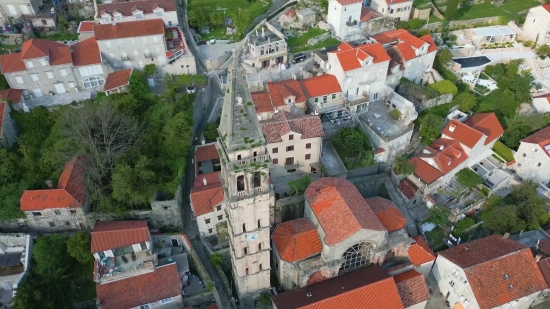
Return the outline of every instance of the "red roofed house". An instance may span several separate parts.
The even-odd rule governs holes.
[[[79,41],[81,41],[85,40],[94,36],[93,32],[93,28],[97,23],[94,21],[81,21],[79,25],[77,30],[78,38],[79,36]]]
[[[427,287],[426,282],[423,275],[418,272],[414,270],[410,270],[393,276],[393,278],[397,287],[403,306],[407,309],[421,309],[425,308],[427,303],[430,298],[430,294]]]
[[[109,24],[113,21],[118,23],[146,19],[162,19],[165,26],[178,26],[177,9],[176,1],[170,0],[133,0],[131,1],[103,1],[97,4],[97,7],[95,19],[102,24]]]
[[[415,242],[410,245],[408,253],[409,259],[413,265],[415,270],[422,274],[426,279],[429,275],[432,267],[435,261],[436,257],[435,253],[431,250],[426,242],[422,236],[418,235],[416,236],[412,236],[412,238]]]
[[[532,40],[537,42],[539,44],[545,44],[550,42],[550,39],[546,36],[550,31],[550,4],[546,4],[540,6],[532,7],[528,12],[524,23],[522,29],[527,36]]]
[[[499,308],[529,308],[540,293],[548,287],[546,282],[541,273],[533,256],[530,248],[513,240],[505,238],[499,235],[494,235],[462,244],[439,252],[433,270],[433,274],[439,286],[441,292],[452,308],[478,308],[482,309]]]
[[[0,101],[0,147],[4,146],[5,147],[11,147],[17,136],[17,132],[15,124],[10,114],[12,112],[8,103],[4,101]]]
[[[303,90],[307,98],[307,107],[310,112],[316,112],[319,114],[325,113],[332,110],[344,108],[345,104],[345,101],[343,97],[341,88],[336,77],[330,74],[325,74],[300,81]]]
[[[269,82],[266,86],[266,91],[253,92],[251,94],[253,102],[260,120],[272,119],[276,111],[287,112],[291,113],[294,115],[304,115],[306,106],[306,96],[301,86],[299,81],[293,80],[287,80],[279,82]]]
[[[412,0],[371,0],[370,7],[386,16],[396,19],[399,21],[408,21],[410,17],[412,8],[413,2]]]
[[[391,58],[387,80],[387,84],[392,87],[398,86],[402,77],[417,83],[424,84],[429,81],[435,82],[431,76],[430,72],[432,69],[435,58],[437,47],[430,35],[419,37],[413,35],[405,29],[399,29],[374,35],[372,38],[378,42],[383,44]]]
[[[285,176],[291,173],[298,171],[306,173],[315,173],[319,170],[322,142],[324,133],[320,117],[315,115],[307,115],[295,117],[289,113],[283,112],[277,112],[273,119],[260,122],[261,129],[267,143],[267,147],[272,161],[270,168],[271,177]]]
[[[96,91],[101,90],[105,82],[106,73],[111,69],[103,65],[99,48],[97,43],[93,38],[78,42],[70,46],[47,40],[34,38],[23,43],[21,52],[0,56],[0,66],[1,72],[6,78],[11,88],[23,89],[23,95],[31,95],[35,97],[45,96],[51,93],[58,94],[81,91]]]
[[[107,96],[111,94],[127,92],[129,83],[129,79],[132,73],[132,69],[126,69],[118,71],[109,74],[105,83],[103,90]]]
[[[420,154],[407,162],[415,167],[414,173],[407,178],[422,190],[424,194],[430,193],[444,185],[454,178],[455,174],[464,168],[470,168],[485,179],[484,184],[488,189],[493,190],[505,185],[511,177],[507,172],[497,168],[498,163],[494,163],[492,147],[504,131],[494,113],[480,113],[474,115],[462,122],[452,118],[443,129],[442,136],[424,148]]]
[[[83,157],[75,157],[65,165],[55,189],[51,182],[48,182],[49,189],[33,190],[25,190],[20,199],[20,210],[25,214],[26,218],[25,222],[30,230],[45,231],[58,231],[88,229],[89,224],[85,216],[89,209],[85,187],[84,168],[83,164],[85,160]]]
[[[541,182],[545,186],[548,182],[550,178],[550,127],[546,127],[521,140],[517,152],[513,155],[516,162],[514,168],[518,176],[524,179],[531,179],[537,182]]]

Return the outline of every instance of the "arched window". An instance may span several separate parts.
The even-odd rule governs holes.
[[[244,175],[241,175],[237,177],[237,190],[239,191],[243,191],[245,189],[244,182]]]
[[[261,173],[259,172],[255,172],[254,175],[253,180],[254,180],[253,182],[254,184],[254,188],[262,186],[261,185]]]
[[[372,248],[372,243],[361,243],[353,246],[348,249],[343,255],[343,262],[340,268],[339,273],[340,274],[344,273],[348,271],[356,269],[370,264],[370,251]]]
[[[104,85],[105,84],[105,80],[101,77],[91,77],[84,80],[83,86],[84,84],[84,88],[88,89],[89,88],[93,88]]]

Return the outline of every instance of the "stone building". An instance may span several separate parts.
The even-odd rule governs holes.
[[[229,94],[225,96],[219,128],[220,138],[218,138],[217,146],[221,160],[221,180],[227,205],[228,225],[232,266],[235,285],[240,299],[250,299],[258,297],[260,293],[270,288],[270,209],[275,203],[274,193],[269,181],[269,167],[270,157],[265,145],[265,140],[261,134],[254,104],[246,104],[252,100],[246,81],[244,70],[239,64],[240,52],[234,51],[233,61],[229,64],[227,88]]]
[[[9,18],[19,18],[24,15],[29,16],[34,16],[38,14],[39,8],[43,3],[43,0],[9,0],[7,1],[3,1],[0,4],[0,18],[4,22],[8,22]]]
[[[15,123],[11,117],[11,110],[9,104],[6,102],[0,102],[0,147],[4,146],[5,147],[11,147],[17,136],[17,132],[16,128]]]
[[[413,1],[411,0],[371,0],[370,7],[386,16],[396,19],[398,21],[408,21],[410,17],[412,9]]]
[[[313,113],[321,114],[338,109],[345,108],[345,100],[343,96],[341,88],[335,76],[330,74],[324,74],[300,81],[303,89],[307,97],[307,109]]]
[[[273,262],[276,274],[282,286],[287,290],[316,283],[371,264],[391,265],[409,262],[408,249],[413,240],[409,238],[405,229],[407,221],[394,204],[389,200],[379,197],[364,199],[352,183],[344,179],[328,177],[317,180],[309,185],[305,192],[305,203],[304,218],[294,220],[279,224],[273,233]]]
[[[282,111],[290,113],[294,115],[304,115],[306,108],[306,97],[299,81],[293,80],[287,80],[279,82],[268,82],[265,87],[266,91],[259,91],[251,93],[252,101],[254,105],[259,119],[261,120],[265,120],[273,118],[274,114],[279,111]]]
[[[327,19],[327,22],[330,26],[333,33],[339,40],[343,41],[351,34],[360,31],[360,23],[363,0],[329,0]]]
[[[514,154],[514,158],[516,163],[513,167],[519,177],[526,180],[529,179],[546,185],[550,179],[550,127],[546,127],[521,140],[518,149]]]
[[[34,98],[50,94],[63,94],[68,92],[91,91],[102,90],[107,74],[111,69],[107,66],[103,65],[97,42],[92,38],[77,43],[70,46],[47,40],[34,38],[24,43],[21,52],[0,56],[1,71],[11,88],[23,89],[23,95],[31,94]]]
[[[288,54],[287,45],[283,34],[268,22],[265,22],[256,27],[256,29],[249,33],[245,44],[246,44],[247,51],[243,59],[244,63],[252,67],[261,68],[265,68],[288,62]]]
[[[97,4],[97,9],[95,19],[102,24],[109,24],[114,20],[116,23],[129,21],[155,19],[162,19],[165,26],[178,26],[177,9],[176,0],[137,0],[127,1],[107,0]]]

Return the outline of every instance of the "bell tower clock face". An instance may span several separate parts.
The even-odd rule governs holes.
[[[257,233],[252,233],[248,235],[247,236],[247,241],[251,242],[256,240],[259,239],[259,234]]]

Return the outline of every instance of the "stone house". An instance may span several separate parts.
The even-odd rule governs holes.
[[[89,205],[85,188],[85,181],[83,173],[84,157],[75,157],[66,164],[61,174],[56,188],[49,182],[48,189],[36,190],[25,190],[20,199],[20,209],[25,215],[26,219],[19,220],[19,226],[23,229],[29,229],[33,231],[52,232],[57,232],[62,231],[87,229],[91,226],[84,215],[89,211]]]
[[[47,40],[34,38],[22,44],[22,52],[4,55],[0,56],[1,71],[6,78],[11,88],[23,89],[23,95],[31,94],[34,98],[50,94],[63,94],[68,92],[95,91],[102,89],[106,76],[110,69],[102,63],[102,58],[96,41],[92,38],[77,43],[70,46]]]
[[[33,242],[31,236],[32,235],[20,233],[12,233],[8,234],[0,234],[0,286],[2,290],[0,297],[1,304],[10,304],[13,297],[14,296],[19,285],[26,277],[30,266],[30,262],[32,254],[32,250]]]
[[[405,232],[406,220],[394,204],[389,200],[378,197],[364,199],[354,185],[345,179],[328,177],[314,181],[305,191],[305,204],[304,217],[277,225],[272,235],[275,271],[281,285],[286,289],[306,286],[372,264],[408,263],[407,250],[412,241]]]
[[[137,0],[127,1],[107,0],[97,4],[97,9],[95,17],[96,21],[102,24],[110,24],[113,20],[118,23],[129,21],[155,19],[162,19],[165,26],[178,26],[177,9],[177,5],[175,0]]]
[[[399,85],[401,78],[406,78],[416,83],[424,84],[428,82],[430,72],[431,72],[437,51],[437,47],[430,34],[420,37],[416,37],[403,28],[374,35],[372,38],[383,45],[391,58],[387,79],[386,83],[393,88]]]
[[[279,82],[268,82],[265,87],[266,91],[262,91],[252,92],[251,95],[259,120],[267,120],[273,118],[276,112],[286,112],[297,116],[305,114],[306,108],[306,97],[299,81],[293,80],[287,80]]]
[[[245,44],[246,52],[244,56],[243,62],[251,67],[264,68],[286,63],[288,62],[288,48],[283,34],[268,22],[266,22],[257,26],[255,30],[251,31],[248,35]]]
[[[550,42],[550,4],[538,6],[529,9],[525,21],[522,27],[523,32],[532,40],[539,44],[545,44]]]
[[[17,132],[15,123],[11,117],[11,110],[9,104],[6,102],[0,102],[0,147],[12,147],[13,143],[17,137]]]
[[[302,87],[307,97],[307,108],[311,114],[312,113],[322,114],[333,110],[340,109],[345,107],[345,100],[343,96],[341,88],[336,77],[330,74],[324,74],[300,81]]]
[[[273,178],[285,176],[291,173],[298,171],[305,173],[316,173],[319,168],[322,143],[324,132],[321,123],[320,117],[315,115],[307,115],[295,117],[286,112],[279,112],[271,119],[260,122],[261,129],[267,143],[267,148],[271,158],[270,174]]]
[[[316,13],[313,9],[309,8],[307,8],[296,11],[296,15],[300,23],[305,26],[315,23],[316,19]]]
[[[191,208],[197,222],[199,233],[204,237],[212,236],[218,234],[217,224],[227,222],[227,219],[225,211],[225,197],[220,178],[220,171],[217,172],[213,172],[201,174],[196,177],[190,194]]]
[[[513,167],[519,177],[526,180],[529,179],[546,185],[550,178],[550,127],[546,127],[527,137],[521,140],[519,148],[514,154],[514,158],[516,163]]]
[[[127,92],[129,83],[129,79],[132,73],[132,69],[126,69],[118,71],[108,74],[103,90],[107,96],[111,94],[122,93]]]
[[[326,19],[331,28],[332,33],[341,41],[346,41],[347,36],[360,31],[360,25],[361,13],[363,4],[363,0],[329,0],[327,19]]]
[[[430,248],[422,236],[418,235],[411,237],[415,242],[410,245],[408,253],[409,258],[414,267],[415,270],[424,276],[425,280],[429,276],[433,265],[436,259],[436,255]]]
[[[384,15],[395,19],[398,21],[408,21],[410,17],[412,9],[413,1],[411,0],[372,0],[370,4],[371,8]]]
[[[463,307],[484,309],[497,308],[501,309],[508,308],[529,308],[541,292],[546,289],[547,285],[536,263],[530,248],[513,240],[497,235],[494,235],[465,243],[443,251],[438,252],[438,256],[434,265],[432,272],[442,294],[450,305],[455,308]]]
[[[11,0],[0,3],[0,17],[3,22],[8,22],[8,18],[19,18],[24,15],[29,16],[34,16],[38,14],[39,8],[43,3],[41,0]]]

